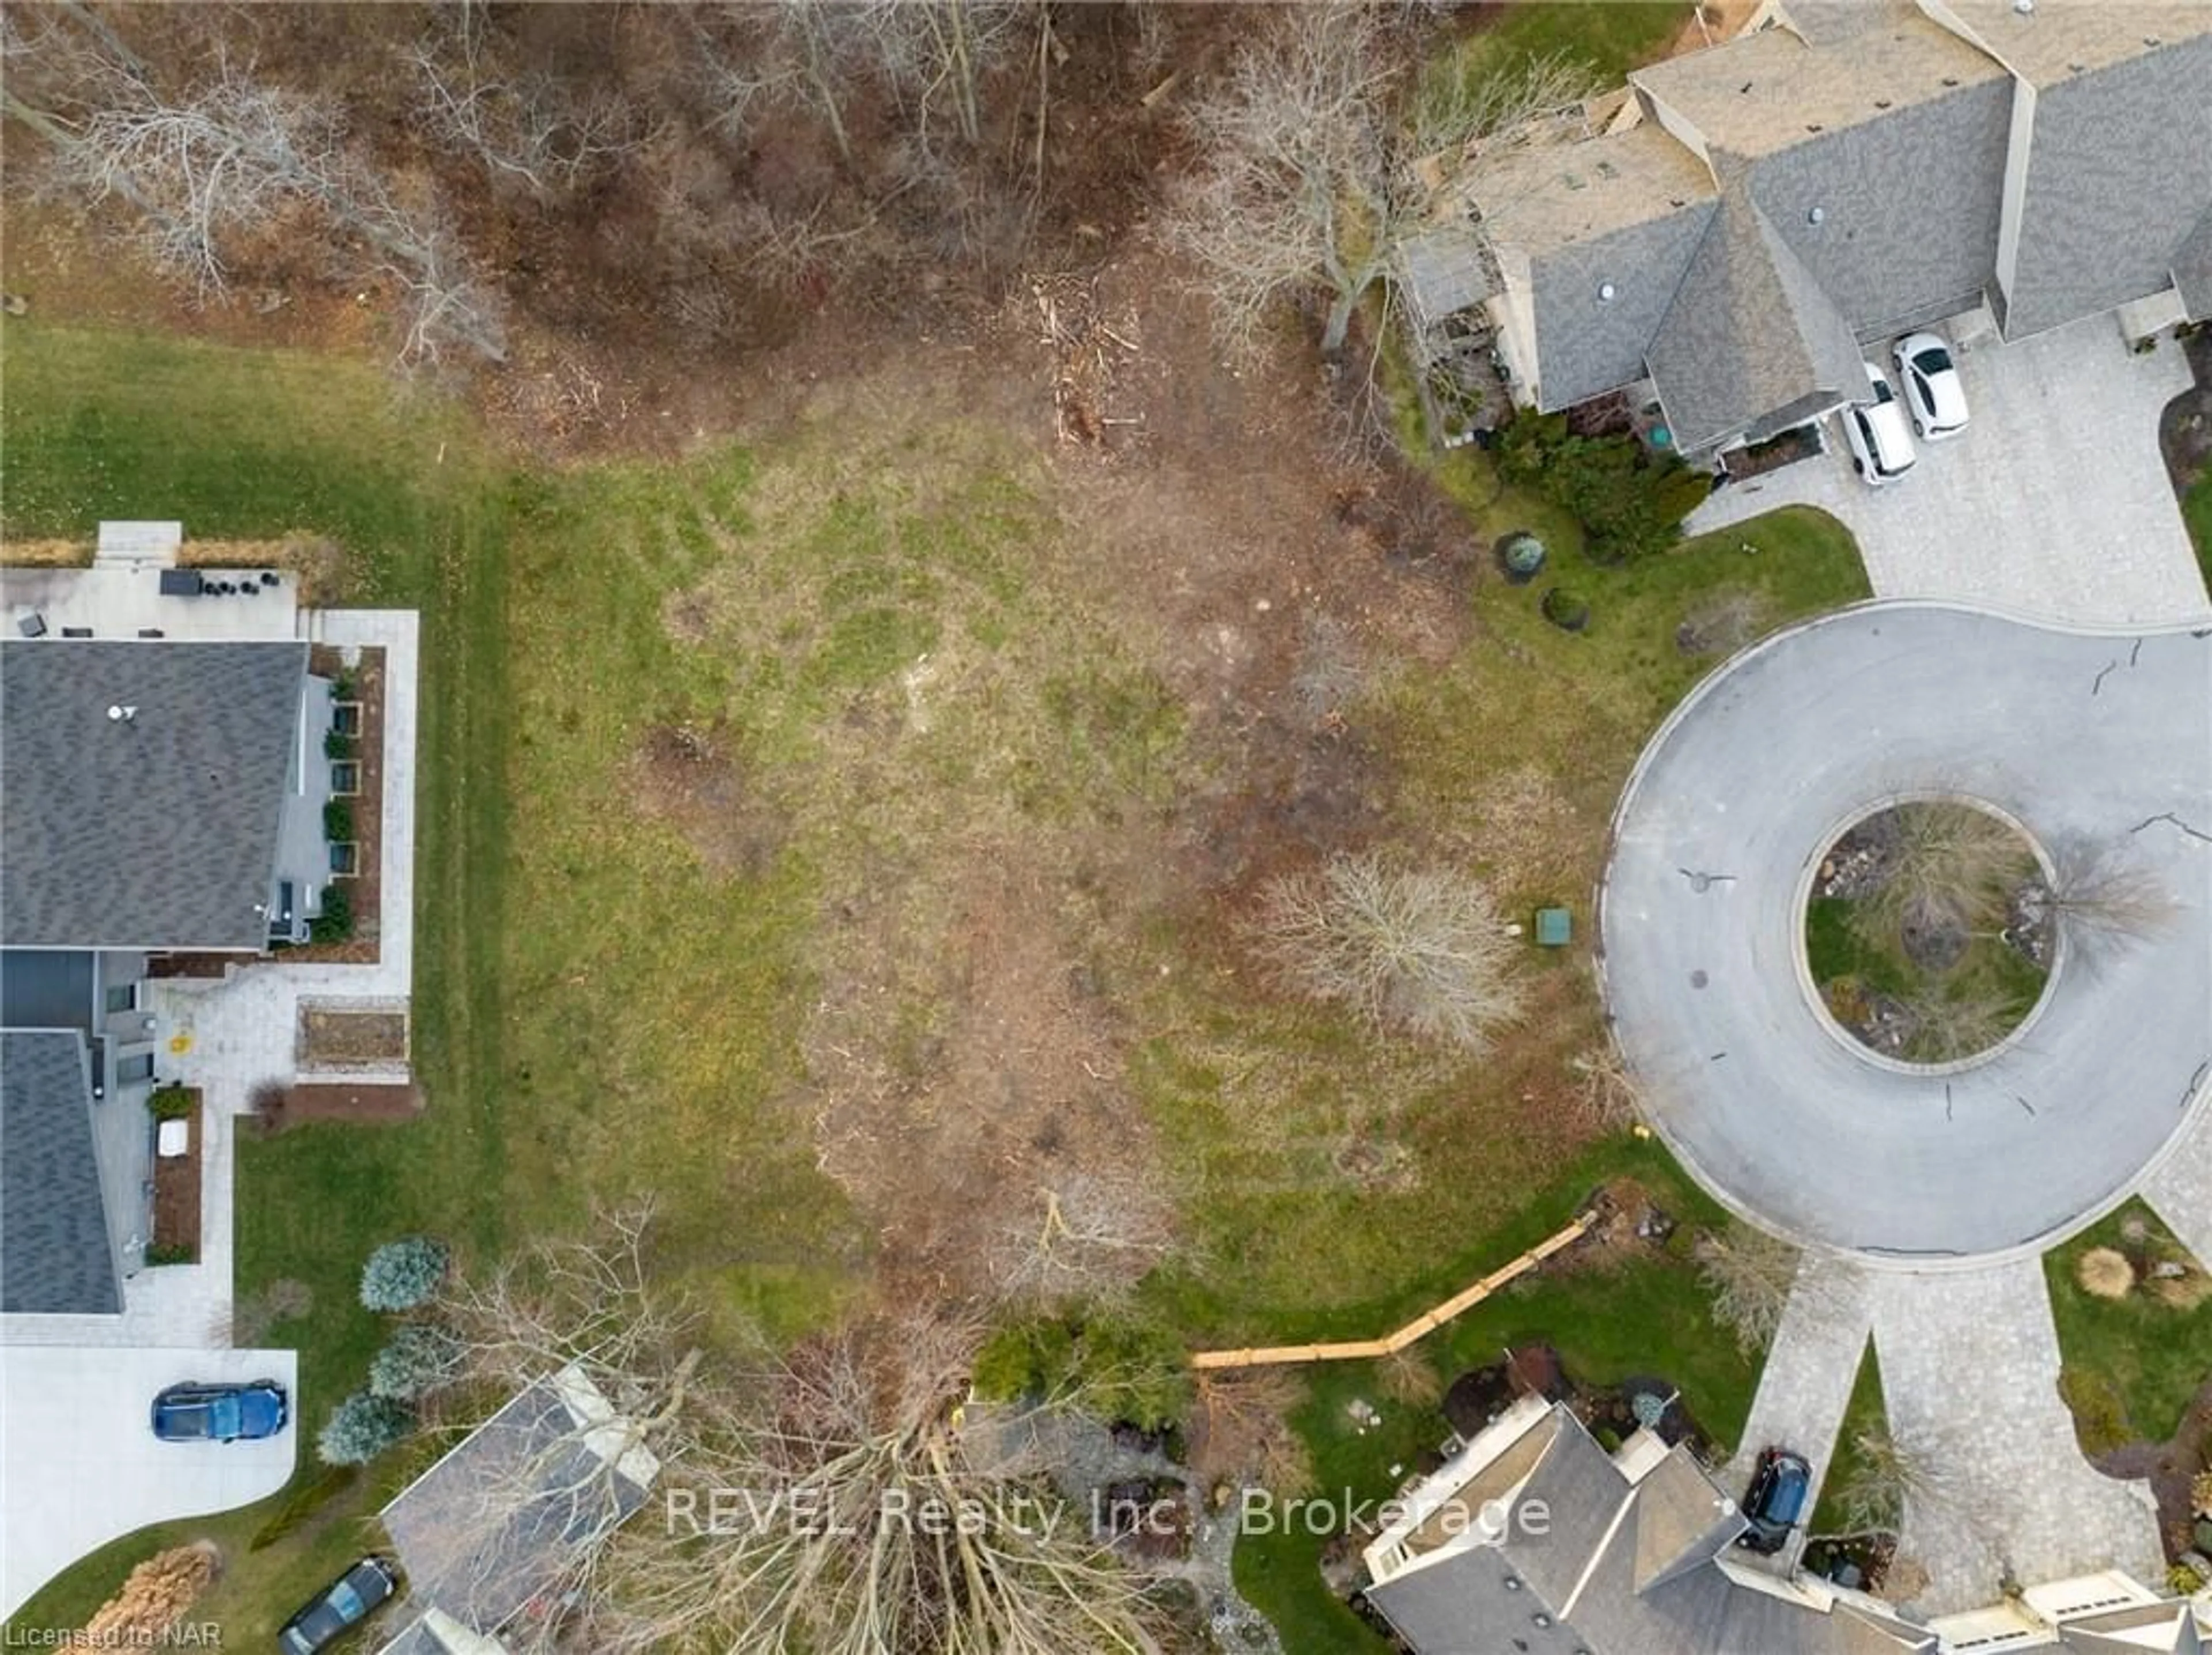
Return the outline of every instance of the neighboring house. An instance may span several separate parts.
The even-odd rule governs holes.
[[[1747,1558],[1733,1543],[1747,1526],[1735,1505],[1686,1449],[1641,1430],[1607,1454],[1566,1406],[1529,1396],[1515,1404],[1405,1497],[1399,1517],[1365,1549],[1369,1600],[1417,1655],[1944,1655],[1970,1650],[2152,1651],[2199,1655],[2203,1623],[2190,1603],[2163,1600],[2120,1575],[2029,1591],[2024,1603],[1932,1625],[1916,1624],[1874,1597]]]
[[[330,790],[320,745],[330,723],[331,685],[308,674],[307,643],[57,636],[24,620],[0,648],[0,1314],[118,1314],[120,1278],[136,1269],[143,1244],[152,1125],[143,1104],[161,1061],[142,999],[149,955],[182,952],[258,955],[274,940],[301,940],[329,864],[321,817]]]
[[[1534,126],[1473,155],[1447,190],[1450,218],[1408,252],[1400,272],[1416,326],[1431,333],[1480,312],[1518,401],[1554,411],[1620,391],[1658,406],[1678,447],[1695,456],[1776,435],[1863,394],[1860,359],[1903,332],[1937,326],[2015,338],[2116,309],[2132,338],[2212,313],[2212,5],[2081,0],[1771,0],[1751,30],[1729,42],[1635,71],[1627,94],[1593,108],[1590,121]]]
[[[406,1580],[405,1624],[382,1648],[382,1655],[506,1655],[500,1634],[521,1622],[558,1616],[579,1563],[643,1506],[659,1467],[634,1425],[622,1419],[580,1368],[571,1366],[526,1388],[396,1496],[380,1513]]]

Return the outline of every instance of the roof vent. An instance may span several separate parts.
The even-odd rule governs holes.
[[[2024,16],[2032,15],[2035,9],[2035,0],[2013,0],[2013,9],[2016,14]]]
[[[1532,1623],[1539,1628],[1548,1628],[1552,1624],[1551,1617],[1547,1614],[1539,1612],[1532,1615]]]
[[[1503,1579],[1503,1585],[1508,1591],[1519,1591],[1522,1588],[1522,1581],[1516,1577],[1508,1573]]]
[[[1601,284],[1597,293],[1601,302],[1611,303],[1617,295],[1617,289],[1614,283],[1608,282]]]
[[[1816,204],[1808,210],[1807,218],[1808,224],[1817,227],[1825,222],[1825,208]]]
[[[112,723],[124,723],[134,720],[137,710],[136,705],[110,704],[106,710],[106,717]]]

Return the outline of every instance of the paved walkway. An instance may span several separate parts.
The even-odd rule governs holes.
[[[2133,355],[2110,316],[2094,318],[2015,344],[1962,348],[1955,353],[1972,414],[1967,431],[1949,441],[1920,444],[1915,470],[1891,488],[1870,489],[1852,474],[1839,428],[1826,422],[1830,453],[1722,490],[1689,520],[1692,532],[1721,528],[1786,503],[1814,505],[1841,519],[1856,536],[1877,595],[1990,605],[2072,624],[2154,625],[2212,612],[2157,445],[2158,417],[2166,404],[2193,382],[2179,345],[2162,336],[2153,351]]]
[[[1928,1568],[1931,1585],[1910,1608],[1926,1616],[1957,1612],[1998,1601],[2007,1579],[2026,1585],[2118,1567],[2148,1583],[2164,1577],[2154,1506],[2146,1484],[2105,1478],[2080,1456],[2068,1413],[2057,1391],[2059,1351],[2040,1260],[2030,1256],[1976,1269],[1923,1274],[1881,1271],[1872,1275],[1874,1332],[1892,1430],[1899,1445],[1926,1469],[1929,1491],[1908,1496],[1899,1549]]]
[[[2034,1248],[2125,1196],[2184,1123],[2184,1104],[2212,1071],[2212,638],[2185,630],[2119,636],[2071,634],[1946,606],[1869,605],[1772,638],[1705,682],[1655,739],[1623,798],[1600,916],[1606,990],[1621,1047],[1639,1078],[1650,1123],[1719,1198],[1774,1230],[1893,1266]],[[2172,925],[2097,958],[2063,958],[2035,1020],[1999,1055],[1949,1074],[1881,1065],[1821,1013],[1802,958],[1802,897],[1820,855],[1850,820],[1902,794],[1965,794],[2009,812],[2047,849],[2077,842],[2109,849],[2157,883],[2176,904]]]
[[[2212,1102],[2198,1106],[2194,1122],[2144,1183],[2142,1194],[2176,1235],[2207,1268],[2212,1268]]]
[[[1808,1517],[1816,1506],[1874,1323],[1869,1273],[1840,1259],[1809,1257],[1769,1348],[1744,1433],[1727,1475],[1726,1486],[1738,1496],[1748,1483],[1758,1452],[1770,1445],[1786,1446],[1803,1455],[1814,1469],[1814,1483],[1807,1502]],[[1792,1562],[1805,1537],[1802,1530],[1777,1562]]]

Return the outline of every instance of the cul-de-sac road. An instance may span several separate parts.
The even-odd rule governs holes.
[[[2192,1122],[2212,1072],[2212,628],[2085,634],[1942,605],[1874,603],[1782,633],[1730,664],[1679,709],[1648,750],[1622,801],[1601,918],[1607,1001],[1651,1123],[1707,1185],[1742,1214],[1813,1246],[1848,1251],[1863,1265],[1929,1266],[2032,1251],[2108,1208],[2141,1183]],[[1964,795],[2008,812],[2051,855],[2087,846],[2155,881],[2170,911],[2148,935],[2064,946],[2041,1005],[2018,1039],[1988,1059],[1941,1074],[1880,1063],[1822,1018],[1803,964],[1803,904],[1811,870],[1842,828],[1890,799],[1923,794]]]

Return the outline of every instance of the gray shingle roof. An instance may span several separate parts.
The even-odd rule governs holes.
[[[2177,257],[2212,204],[2212,33],[2058,81],[2034,93],[2034,118],[2016,255],[2006,289],[2005,332],[2014,339],[2162,291],[2171,283]]]
[[[0,845],[0,940],[14,946],[258,949],[266,942],[266,918],[254,906],[269,899],[281,805],[295,751],[307,654],[305,643],[42,640],[0,645],[0,791],[9,802]],[[136,709],[128,719],[110,719],[110,707]]]
[[[1532,270],[1540,406],[1547,411],[1567,407],[1642,378],[1648,350],[1677,295],[1716,216],[1716,203],[1707,198],[1650,223],[1558,249],[1536,263]]]
[[[1665,110],[1688,125],[1710,155],[1723,152],[1741,157],[1762,157],[1856,125],[1883,124],[1898,111],[1947,97],[1955,89],[2007,79],[2002,66],[1909,6],[1884,0],[1868,9],[1880,22],[1815,48],[1784,28],[1766,29],[1638,70],[1629,78]]]
[[[410,1601],[418,1610],[435,1606],[472,1630],[494,1633],[559,1576],[572,1547],[621,1524],[646,1501],[647,1489],[593,1454],[583,1428],[550,1378],[523,1390],[386,1506],[381,1516],[409,1581]]]
[[[116,1314],[121,1305],[93,1138],[89,1078],[83,1038],[76,1032],[9,1031],[0,1034],[0,1313]]]
[[[1437,1555],[1370,1587],[1367,1595],[1419,1655],[1493,1655],[1509,1649],[1545,1655],[1923,1655],[1935,1648],[1935,1635],[1851,1598],[1838,1597],[1826,1609],[1759,1576],[1737,1579],[1724,1560],[1743,1523],[1683,1449],[1677,1448],[1635,1484],[1563,1409],[1557,1433],[1515,1505],[1521,1512],[1545,1500],[1549,1530],[1540,1536],[1517,1525],[1502,1542]]]
[[[1970,308],[1981,299],[1994,274],[2013,95],[2008,80],[1991,76],[1943,94],[1904,104],[1881,120],[1852,124],[1761,156],[1748,171],[1750,197],[1861,338],[1885,338]]]
[[[1649,365],[1678,445],[1686,452],[1696,452],[1746,431],[1786,423],[1774,411],[1816,412],[1857,393],[1864,375],[1855,332],[1750,198],[1739,178],[1724,186],[1721,211],[1699,248],[1648,354]]]

